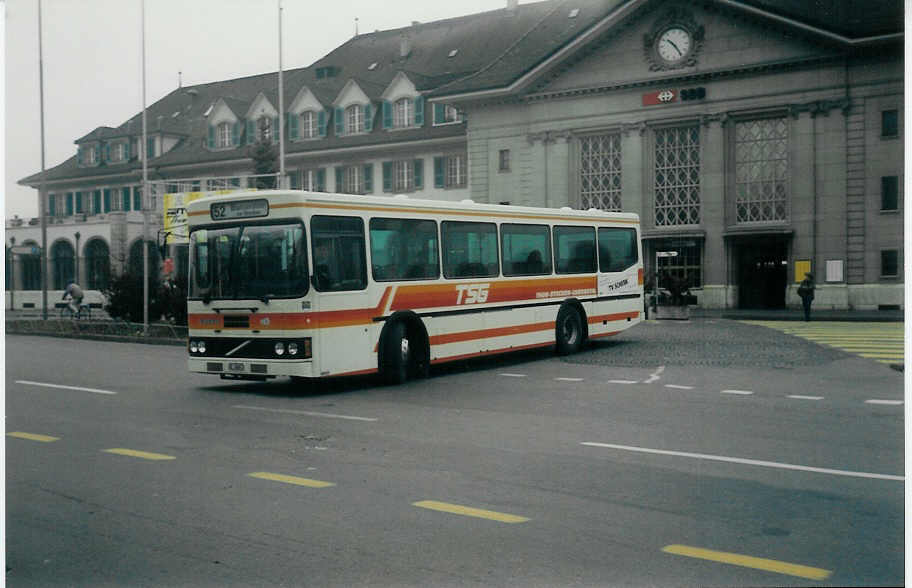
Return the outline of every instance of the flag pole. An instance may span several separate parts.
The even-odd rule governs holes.
[[[42,316],[43,320],[48,320],[48,296],[47,237],[46,200],[47,196],[45,192],[45,141],[43,73],[42,1],[38,1],[39,70],[40,118],[41,166],[41,179],[39,183],[39,211],[41,226],[41,250]]]
[[[281,189],[286,188],[285,181],[285,158],[284,135],[284,124],[286,116],[284,110],[283,68],[282,57],[283,53],[282,46],[282,0],[278,0],[278,55],[279,59],[278,74],[278,85],[279,121],[279,181],[276,186]]]
[[[143,259],[143,334],[148,335],[149,319],[149,269],[148,246],[148,204],[149,199],[148,188],[148,168],[147,164],[148,156],[147,122],[146,113],[146,53],[145,30],[145,0],[141,0],[142,81],[141,93],[142,97],[142,177],[141,208],[143,220],[142,245]]]

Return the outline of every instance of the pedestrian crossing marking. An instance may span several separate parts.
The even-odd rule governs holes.
[[[838,349],[857,356],[887,364],[904,363],[904,323],[900,322],[883,323],[822,321],[812,322],[782,321],[741,321],[745,323],[766,327],[799,337],[814,343]]]

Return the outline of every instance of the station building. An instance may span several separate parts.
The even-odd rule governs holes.
[[[699,305],[708,308],[778,308],[800,305],[795,289],[807,270],[819,283],[814,307],[842,309],[899,308],[903,302],[903,65],[902,4],[898,1],[796,3],[785,0],[710,0],[690,2],[647,0],[553,0],[524,4],[509,0],[501,10],[355,36],[309,67],[284,72],[284,112],[279,111],[277,73],[178,88],[148,108],[150,144],[142,146],[139,114],[116,128],[102,127],[76,141],[77,153],[57,167],[19,181],[39,189],[62,246],[49,254],[49,270],[94,275],[106,244],[112,272],[130,267],[131,250],[141,255],[138,205],[154,212],[156,227],[162,227],[162,194],[254,186],[253,150],[259,141],[278,142],[278,125],[283,124],[288,187],[358,194],[406,194],[413,197],[634,212],[641,216],[646,267],[686,279]],[[142,198],[138,154],[147,147],[152,191]],[[34,260],[18,259],[16,284],[34,284]],[[100,222],[92,238],[75,238],[76,229]],[[33,227],[10,227],[6,234],[20,242]]]

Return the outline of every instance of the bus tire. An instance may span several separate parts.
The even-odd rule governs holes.
[[[567,355],[577,352],[581,348],[584,337],[584,332],[582,323],[582,319],[579,312],[574,306],[565,304],[559,311],[556,321],[556,350],[559,355]]]
[[[384,363],[382,371],[382,377],[387,384],[398,385],[406,382],[411,371],[412,357],[411,346],[405,323],[400,320],[391,325],[384,339]]]

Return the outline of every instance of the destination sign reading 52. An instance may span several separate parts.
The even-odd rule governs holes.
[[[218,203],[210,205],[210,212],[212,220],[223,220],[244,218],[263,217],[268,216],[269,208],[267,199],[258,199],[256,200],[246,200]]]

